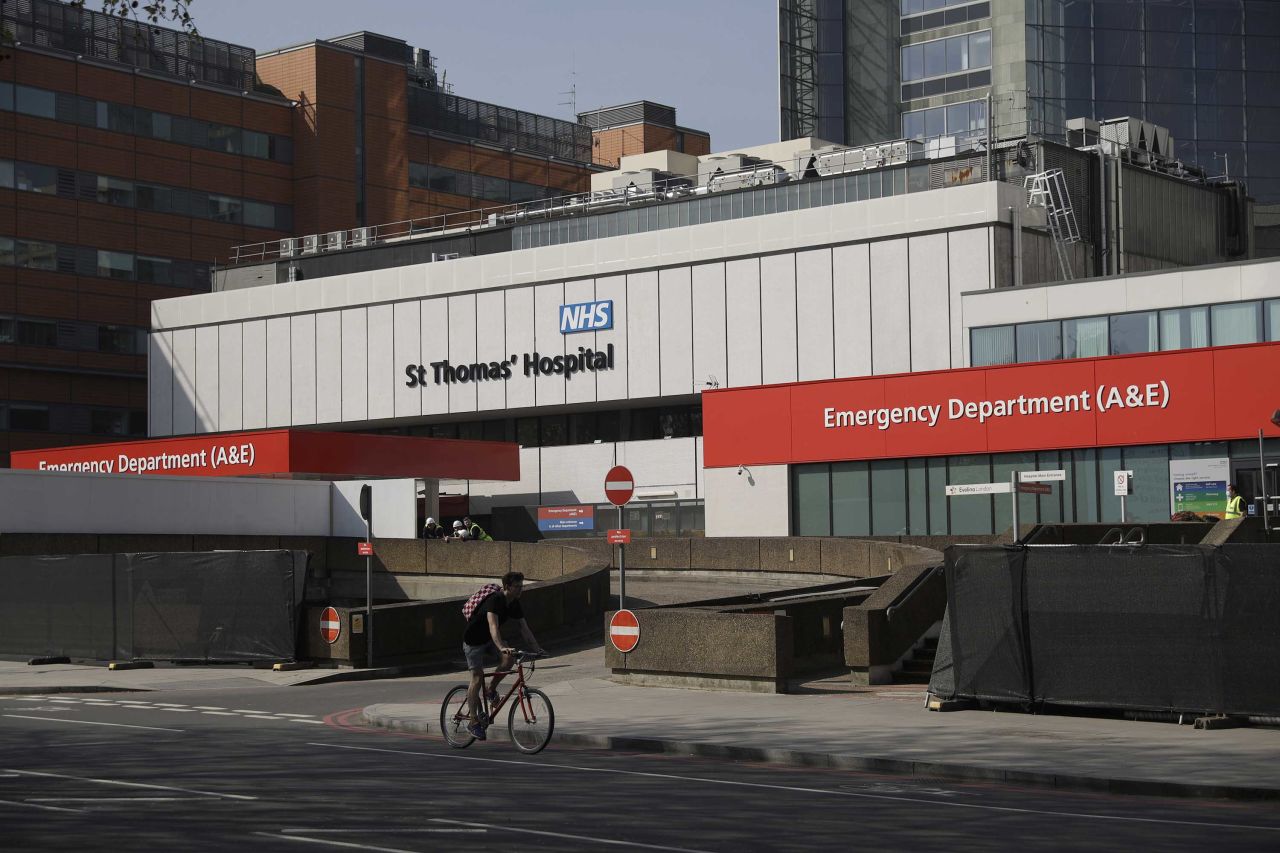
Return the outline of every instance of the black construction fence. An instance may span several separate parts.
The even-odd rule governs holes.
[[[16,556],[0,558],[0,655],[59,656],[96,660],[253,661],[294,659],[309,555],[304,551],[275,550],[175,553],[92,554],[60,556]]]
[[[1034,547],[1000,546],[954,546],[946,549],[947,609],[929,689],[936,697],[1033,706],[1054,705],[1110,709],[1270,716],[1280,713],[1280,546],[1259,544],[1230,544],[1221,546],[1177,545],[1134,547],[1082,546]]]

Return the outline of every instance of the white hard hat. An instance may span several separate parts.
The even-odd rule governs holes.
[[[436,523],[434,518],[429,517],[425,520],[427,525],[431,525]]]
[[[460,529],[464,526],[461,520],[455,520],[453,524],[453,529]]]

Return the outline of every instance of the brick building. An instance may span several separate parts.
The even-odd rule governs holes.
[[[282,238],[442,215],[587,191],[594,166],[591,127],[464,98],[439,87],[430,55],[397,39],[365,32],[257,54],[252,49],[124,20],[46,0],[0,4],[4,28],[13,36],[0,61],[0,465],[7,465],[9,451],[146,434],[146,340],[151,300],[210,290],[212,266],[227,260],[234,246],[278,246]]]
[[[593,136],[593,157],[595,162],[617,169],[622,157],[647,152],[667,150],[698,156],[711,154],[710,137],[707,132],[679,126],[676,122],[675,108],[648,101],[637,102],[579,113],[579,120],[591,128]]]

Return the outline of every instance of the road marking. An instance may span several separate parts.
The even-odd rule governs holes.
[[[418,851],[409,850],[401,848],[394,848],[377,846],[327,839],[321,839],[297,835],[279,834],[258,831],[257,835],[280,840],[286,840],[338,847],[374,851],[378,853],[418,853]]]
[[[254,719],[280,720],[280,718],[270,714],[252,713],[247,714],[243,714],[244,717]]]
[[[234,712],[222,711],[213,711],[208,710],[200,712],[206,715],[229,716],[240,716]]]
[[[289,828],[281,829],[280,832],[286,834],[311,834],[322,833],[327,835],[348,833],[355,834],[410,834],[433,833],[472,833],[483,834],[489,830],[483,829],[461,828],[388,828],[377,827],[373,828],[327,828],[323,829]]]
[[[68,699],[56,698],[48,700],[53,703],[68,704],[78,704],[81,700],[73,699]]]
[[[312,724],[323,725],[325,724],[323,720],[305,719],[291,719],[290,722],[300,723],[307,724]]]
[[[54,797],[28,798],[24,801],[29,803],[42,802],[154,802],[195,801],[201,798],[195,797],[143,797]]]
[[[168,709],[177,708],[184,708],[188,707],[184,704],[172,703],[154,703],[155,707]]]
[[[33,808],[38,809],[52,811],[74,813],[81,813],[85,810],[36,804],[36,803],[23,802],[4,800],[0,800],[0,805],[4,805]]]
[[[81,720],[62,719],[11,714],[3,714],[4,717],[43,721],[48,722],[56,722],[91,725],[160,731],[177,732],[181,733],[186,730],[147,726],[123,724]]]
[[[236,713],[240,714],[253,715],[261,714],[264,712],[254,709],[233,709]]]
[[[162,707],[157,710],[168,712],[190,713],[195,712],[195,709],[180,707]]]
[[[702,851],[689,848],[673,847],[589,836],[530,829],[507,824],[499,825],[436,818],[429,821],[436,823],[500,830],[505,833],[521,833],[539,836],[571,840],[592,842],[597,844],[628,847],[652,850],[673,851],[677,853],[710,853],[710,851]]]
[[[222,707],[216,706],[193,706],[196,710],[205,711],[225,711],[226,709]]]
[[[9,768],[20,775],[53,778],[118,786],[156,790],[167,790],[218,798],[253,801],[258,800],[255,796],[221,793],[156,784],[131,782],[116,780],[77,776],[39,771],[20,770]]]
[[[315,716],[311,714],[304,714],[290,713],[280,712],[276,716],[289,717],[306,718],[311,717]]]
[[[385,753],[465,761],[631,776],[810,794],[874,800],[913,803],[932,806],[971,809],[1007,813],[1134,823],[1280,832],[1280,826],[1272,826],[1175,820],[1054,811],[877,794],[752,782],[619,769],[590,767],[543,762],[533,763],[519,760],[486,758],[445,753],[435,753],[310,742],[307,745],[328,748]]]

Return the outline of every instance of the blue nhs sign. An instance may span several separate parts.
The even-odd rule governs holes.
[[[560,305],[560,330],[562,334],[612,329],[613,323],[613,304],[611,299],[602,301]]]

